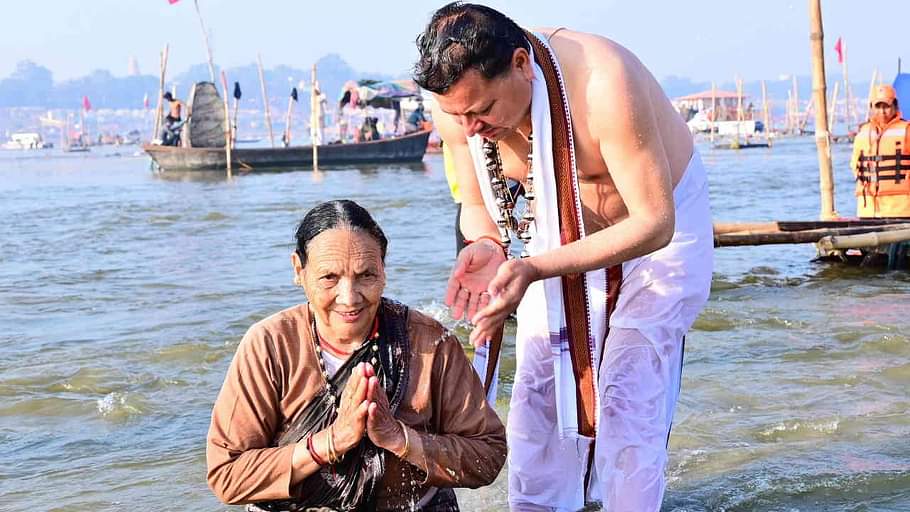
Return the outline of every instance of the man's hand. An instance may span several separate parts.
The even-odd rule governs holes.
[[[451,316],[457,320],[463,317],[470,319],[475,315],[479,308],[484,308],[488,304],[490,297],[487,292],[490,283],[497,271],[506,259],[501,247],[491,240],[481,239],[469,245],[459,253],[456,263],[449,280],[445,300],[445,304],[451,307]]]
[[[470,342],[476,347],[480,346],[492,337],[503,325],[508,315],[515,311],[530,283],[538,279],[537,272],[527,259],[514,259],[505,262],[499,266],[494,278],[490,282],[486,291],[493,297],[491,301],[470,319],[475,326],[470,335]]]

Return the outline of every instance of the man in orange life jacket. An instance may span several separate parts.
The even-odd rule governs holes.
[[[851,164],[856,180],[857,215],[862,218],[895,217],[910,217],[910,130],[910,124],[902,118],[894,88],[886,84],[876,87],[870,100],[870,120],[861,127],[855,139]]]

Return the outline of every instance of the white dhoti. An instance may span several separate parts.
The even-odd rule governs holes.
[[[708,298],[713,268],[713,236],[706,176],[699,154],[695,151],[683,177],[674,190],[676,231],[669,245],[653,253],[625,263],[618,303],[610,318],[610,328],[598,374],[599,416],[596,439],[561,436],[557,423],[556,392],[551,345],[542,306],[526,300],[520,306],[516,345],[517,366],[507,428],[509,452],[509,500],[513,510],[577,510],[589,501],[601,501],[606,512],[659,510],[664,492],[668,438],[680,384],[684,337]],[[589,449],[594,445],[593,466],[589,474]],[[529,289],[528,297],[541,296]],[[531,287],[542,287],[544,283],[534,282]]]
[[[514,510],[578,510],[588,501],[601,501],[608,512],[659,510],[664,488],[668,437],[679,388],[684,336],[708,298],[713,268],[713,236],[706,176],[699,154],[694,152],[683,176],[674,190],[676,229],[669,246],[623,264],[619,298],[607,324],[607,269],[586,272],[581,281],[552,278],[530,284],[519,307],[516,337],[516,370],[507,429],[509,448],[509,501]],[[532,35],[535,78],[532,82],[531,118],[533,133],[531,174],[535,192],[535,218],[527,248],[531,255],[541,254],[567,243],[564,235],[577,227],[577,239],[584,236],[570,113],[558,65],[544,38]],[[490,218],[504,223],[491,186],[481,138],[468,139],[480,188]],[[476,366],[485,376],[486,352],[480,350]],[[564,192],[573,188],[570,200]],[[564,289],[572,299],[565,300]]]

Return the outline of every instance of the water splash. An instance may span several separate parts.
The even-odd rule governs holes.
[[[141,399],[134,394],[126,392],[112,392],[102,398],[97,400],[97,411],[103,418],[115,421],[124,421],[133,416],[141,416],[146,412]]]

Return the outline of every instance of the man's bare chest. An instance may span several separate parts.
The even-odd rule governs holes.
[[[625,218],[628,214],[624,203],[618,192],[607,168],[598,152],[592,155],[590,150],[576,145],[576,161],[578,172],[579,191],[585,225],[587,233],[596,232]],[[500,142],[499,146],[503,167],[503,175],[527,186],[528,166],[534,164],[529,156],[530,146],[526,141],[512,139],[508,142]]]

